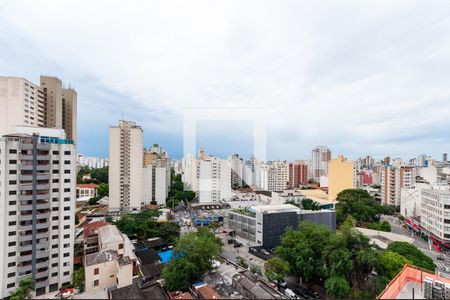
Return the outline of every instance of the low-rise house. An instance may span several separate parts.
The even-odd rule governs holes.
[[[107,225],[112,225],[108,222],[102,221],[95,221],[97,222],[92,222],[85,225],[84,225],[83,229],[84,237],[84,254],[88,254],[97,252],[99,251],[98,234],[98,230],[99,228]]]
[[[88,200],[97,196],[97,184],[91,183],[87,184],[77,184],[76,187],[76,200],[78,201],[82,201],[87,202]]]
[[[85,275],[85,286],[87,292],[97,289],[111,289],[125,287],[132,284],[134,274],[137,261],[134,251],[134,246],[126,235],[121,233],[115,225],[105,225],[101,226],[96,229],[90,237],[92,239],[97,235],[98,246],[97,247],[98,251],[90,254],[86,254],[84,259]],[[90,230],[88,234],[92,232]]]
[[[283,298],[280,294],[275,292],[271,287],[267,285],[263,282],[258,279],[258,277],[248,271],[244,271],[236,274],[232,277],[232,286],[241,294],[248,299],[279,299]]]

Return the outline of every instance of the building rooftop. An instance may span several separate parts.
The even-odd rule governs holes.
[[[202,299],[220,299],[220,295],[211,287],[209,285],[205,285],[197,289],[197,293],[201,296]]]
[[[85,266],[89,266],[107,262],[109,261],[118,259],[118,255],[117,251],[113,250],[105,250],[107,251],[102,251],[90,254],[85,255]]]
[[[115,225],[107,225],[99,228],[98,229],[99,243],[101,244],[115,242],[123,242],[123,238],[121,233]]]
[[[414,288],[414,299],[421,299],[425,298],[424,291],[424,283],[426,279],[430,279],[434,281],[438,281],[445,285],[450,284],[450,279],[437,275],[410,265],[406,264],[403,268],[386,287],[383,291],[376,299],[412,299],[413,290]],[[427,298],[433,298],[432,296]]]
[[[76,188],[89,188],[93,189],[97,188],[98,185],[93,183],[89,183],[87,184],[78,184],[77,183]]]
[[[83,229],[84,233],[84,237],[86,238],[95,234],[95,230],[96,232],[100,227],[108,225],[111,225],[111,223],[103,221],[97,221],[89,223],[85,225],[84,225]]]
[[[271,213],[290,212],[295,212],[299,213],[300,209],[297,207],[291,204],[280,204],[276,205],[272,205],[256,206],[249,208],[256,213],[256,212],[265,213]]]

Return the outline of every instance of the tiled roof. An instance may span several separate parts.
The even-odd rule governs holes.
[[[79,188],[90,188],[94,189],[97,188],[98,185],[93,183],[88,183],[90,184],[77,184],[76,187]]]
[[[112,225],[108,222],[102,221],[95,221],[97,222],[92,222],[85,225],[84,225],[83,229],[84,233],[84,237],[86,238],[94,234],[94,232],[100,228],[100,227],[108,225]]]
[[[198,293],[201,297],[203,299],[220,299],[220,295],[213,289],[208,285],[206,285],[198,289]]]

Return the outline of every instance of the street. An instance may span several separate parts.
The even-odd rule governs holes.
[[[450,267],[450,265],[441,260],[438,260],[438,257],[442,255],[442,253],[436,251],[431,247],[431,251],[428,243],[419,236],[413,233],[406,228],[404,228],[402,223],[398,219],[393,216],[382,216],[382,220],[385,220],[389,222],[391,226],[391,232],[404,235],[414,238],[413,244],[417,247],[428,256],[433,259],[434,263],[436,264],[440,271],[445,270],[446,267]]]

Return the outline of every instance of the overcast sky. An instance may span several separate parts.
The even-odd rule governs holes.
[[[267,108],[267,151],[269,159],[306,159],[315,145],[328,145],[334,155],[343,154],[353,158],[370,154],[377,157],[389,155],[409,158],[425,152],[439,158],[442,152],[450,151],[450,1],[274,1],[92,1],[34,1],[2,0],[0,4],[0,74],[24,77],[38,84],[40,74],[57,76],[78,91],[78,152],[88,155],[108,156],[108,126],[116,124],[122,116],[143,125],[146,145],[158,143],[167,149],[171,157],[180,158],[183,150],[182,127],[183,107],[242,107]],[[199,122],[197,145],[223,157],[234,151],[249,156],[253,146],[251,122]]]

